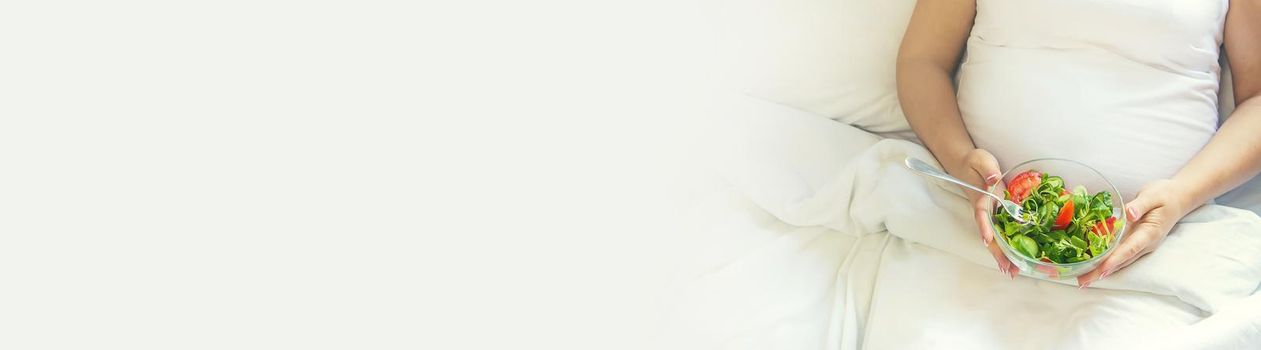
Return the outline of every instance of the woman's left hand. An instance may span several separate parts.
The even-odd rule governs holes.
[[[1129,220],[1130,231],[1112,254],[1092,271],[1078,277],[1079,288],[1085,288],[1095,281],[1102,279],[1129,265],[1141,257],[1157,248],[1176,223],[1191,210],[1178,195],[1183,189],[1171,180],[1157,180],[1146,185],[1140,190],[1135,199],[1126,204],[1126,213]]]

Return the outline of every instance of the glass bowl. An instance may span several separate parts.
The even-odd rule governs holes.
[[[1023,255],[1013,249],[1001,229],[993,221],[994,210],[1003,210],[993,201],[989,219],[995,231],[995,240],[1006,257],[1020,269],[1022,275],[1051,280],[1059,280],[1073,278],[1091,271],[1101,263],[1105,257],[1112,253],[1129,230],[1130,226],[1123,207],[1124,203],[1122,197],[1114,185],[1099,172],[1090,166],[1073,160],[1054,158],[1041,158],[1023,162],[1009,169],[997,184],[988,188],[989,192],[1004,199],[1005,184],[1013,179],[1016,175],[1029,170],[1034,170],[1063,178],[1065,187],[1070,190],[1078,185],[1083,186],[1092,194],[1101,191],[1109,191],[1112,198],[1113,216],[1125,223],[1116,233],[1108,248],[1101,254],[1080,262],[1063,264],[1040,261]]]

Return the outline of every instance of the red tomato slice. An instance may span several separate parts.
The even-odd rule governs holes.
[[[1037,187],[1041,182],[1042,174],[1034,170],[1029,170],[1015,176],[1007,185],[1007,189],[1011,193],[1013,202],[1017,203],[1021,203],[1024,199],[1030,195],[1031,191]]]
[[[1095,234],[1100,236],[1107,235],[1111,235],[1115,225],[1116,217],[1109,217],[1104,221],[1096,222],[1094,226],[1091,228],[1091,232],[1095,233]]]
[[[1070,199],[1060,210],[1058,215],[1054,223],[1053,228],[1058,230],[1062,230],[1066,228],[1070,224],[1072,217],[1074,213],[1074,202]]]

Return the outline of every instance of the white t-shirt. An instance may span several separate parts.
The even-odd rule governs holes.
[[[1216,131],[1220,66],[1218,57],[1228,0],[1197,1],[1167,0],[978,0],[976,19],[958,75],[958,99],[965,123],[977,146],[994,153],[1004,170],[1032,158],[1053,157],[1075,159],[1098,169],[1115,184],[1128,202],[1147,181],[1171,177],[1206,144]]]

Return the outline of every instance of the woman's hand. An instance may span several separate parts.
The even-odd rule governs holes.
[[[1184,187],[1171,180],[1157,180],[1144,186],[1135,198],[1126,205],[1126,213],[1130,221],[1130,232],[1108,257],[1092,271],[1078,277],[1079,288],[1084,288],[1095,281],[1105,278],[1116,271],[1129,265],[1144,255],[1156,249],[1177,222],[1191,210],[1179,195]]]
[[[988,152],[976,148],[963,123],[957,102],[953,79],[972,27],[976,12],[976,0],[956,1],[920,1],[916,3],[898,52],[896,71],[898,99],[908,122],[917,136],[952,176],[981,188],[1001,180],[997,160]],[[983,242],[994,257],[1001,272],[1012,278],[1019,272],[993,243],[994,233],[987,219],[991,200],[981,194],[968,191]]]
[[[983,189],[1002,180],[998,163],[995,157],[987,151],[980,149],[972,149],[956,161],[943,163],[944,169],[953,176]],[[1012,279],[1021,271],[1006,258],[998,246],[993,242],[995,235],[989,217],[993,200],[989,197],[973,191],[965,191],[972,205],[975,220],[978,226],[981,239],[995,260],[1000,272]]]
[[[1133,220],[1131,232],[1110,256],[1094,270],[1078,278],[1079,285],[1084,287],[1123,268],[1157,247],[1176,222],[1197,206],[1242,184],[1261,171],[1261,138],[1255,137],[1261,130],[1261,89],[1261,41],[1255,40],[1261,33],[1261,1],[1238,1],[1230,4],[1224,28],[1224,51],[1230,64],[1236,107],[1207,145],[1170,180],[1162,180],[1147,184],[1127,206],[1127,213]]]

